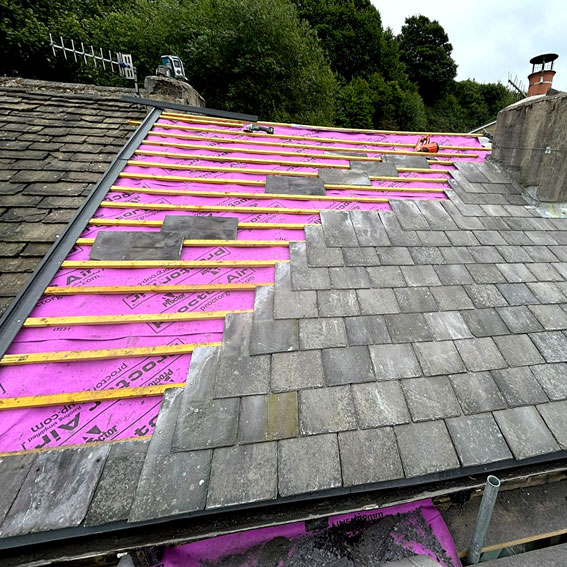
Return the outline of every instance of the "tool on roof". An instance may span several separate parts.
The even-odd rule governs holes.
[[[245,126],[244,131],[247,132],[257,132],[259,131],[264,132],[270,134],[274,134],[274,128],[271,126],[262,126],[255,124],[249,124]]]
[[[168,55],[161,55],[161,62],[156,69],[156,75],[167,77],[187,82],[187,78],[186,78],[183,64],[181,60],[178,56]]]
[[[435,142],[431,142],[430,135],[420,137],[414,149],[418,152],[431,153],[435,153],[439,152],[439,144]]]

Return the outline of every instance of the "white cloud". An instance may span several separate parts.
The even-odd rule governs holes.
[[[407,16],[421,14],[439,22],[445,30],[453,47],[453,57],[458,65],[458,80],[473,78],[481,82],[498,82],[507,83],[508,76],[517,77],[527,90],[527,76],[531,70],[529,61],[532,57],[543,53],[554,52],[560,55],[554,66],[557,73],[554,83],[554,88],[567,91],[567,13],[562,0],[548,0],[544,3],[533,0],[468,0],[432,0],[428,2],[409,0],[394,2],[390,0],[371,0],[381,13],[383,28],[391,27],[397,35]]]

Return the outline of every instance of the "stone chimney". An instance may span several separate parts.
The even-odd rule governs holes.
[[[559,55],[552,53],[551,53],[534,56],[530,61],[532,65],[532,71],[528,78],[529,84],[528,93],[528,97],[536,95],[545,95],[552,86],[553,79],[555,72],[553,69],[553,64]]]

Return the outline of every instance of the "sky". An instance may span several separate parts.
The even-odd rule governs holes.
[[[506,85],[509,77],[523,83],[524,91],[528,86],[527,76],[531,71],[530,59],[534,56],[545,53],[558,53],[560,58],[554,62],[555,77],[553,87],[567,92],[567,7],[563,0],[548,0],[544,2],[531,0],[418,0],[371,0],[381,14],[383,28],[391,27],[395,35],[399,33],[406,17],[414,15],[423,15],[440,23],[445,30],[453,47],[452,55],[458,66],[456,80],[474,79],[480,82],[501,82]]]

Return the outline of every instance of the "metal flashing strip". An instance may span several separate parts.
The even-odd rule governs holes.
[[[125,165],[145,138],[161,114],[161,110],[154,109],[146,117],[140,126],[122,148],[84,202],[59,238],[54,244],[37,267],[14,301],[8,308],[0,321],[0,358],[4,355],[21,327],[23,322],[30,314],[45,289],[53,279],[61,264],[65,259],[86,227]]]
[[[157,109],[169,109],[215,117],[240,120],[251,122],[255,122],[259,119],[257,115],[253,115],[219,110],[202,107],[198,107],[176,103],[144,98],[128,95],[122,95],[121,98],[122,101],[134,103],[148,106],[152,106]]]

